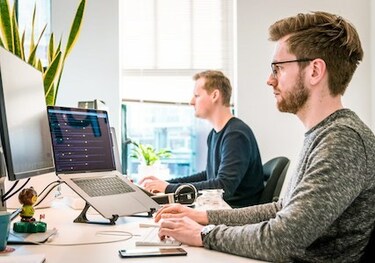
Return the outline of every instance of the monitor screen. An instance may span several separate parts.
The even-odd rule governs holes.
[[[48,114],[50,125],[55,164],[56,169],[56,173],[70,173],[115,170],[115,163],[113,154],[108,115],[106,111],[100,110],[62,107],[58,106],[48,106]]]
[[[8,178],[12,181],[50,172],[54,170],[53,158],[45,100],[42,73],[13,54],[0,47],[0,130],[2,149]]]

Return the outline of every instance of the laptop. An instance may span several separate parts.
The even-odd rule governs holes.
[[[48,106],[47,110],[52,141],[56,174],[62,180],[100,214],[105,218],[111,219],[123,216],[133,215],[144,212],[151,213],[159,208],[158,204],[131,182],[120,172],[116,168],[116,163],[114,151],[114,147],[117,142],[113,142],[111,134],[107,111],[102,110],[64,107],[58,106]],[[108,180],[112,185],[106,186]]]

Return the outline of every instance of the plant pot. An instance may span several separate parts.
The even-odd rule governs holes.
[[[139,164],[138,167],[138,175],[139,177],[150,176],[155,176],[161,179],[165,180],[169,179],[169,168],[164,165],[160,164],[156,164],[149,166],[148,166],[144,164]]]

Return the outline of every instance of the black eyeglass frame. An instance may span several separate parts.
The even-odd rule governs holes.
[[[277,71],[274,66],[280,64],[290,63],[297,62],[309,62],[315,60],[311,58],[300,58],[302,59],[289,60],[285,61],[273,62],[271,64],[272,76],[275,78],[277,78]]]

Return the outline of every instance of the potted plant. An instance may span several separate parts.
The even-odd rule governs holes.
[[[160,163],[160,159],[170,158],[172,155],[170,150],[164,148],[157,150],[151,145],[138,143],[131,141],[131,143],[134,147],[132,148],[130,157],[137,159],[140,163],[138,167],[138,175],[144,176],[149,175],[157,175],[168,176],[170,171],[166,168],[163,168]]]
[[[32,20],[30,50],[27,57],[26,54],[24,45],[25,37],[25,30],[21,34],[18,27],[16,16],[15,3],[11,9],[8,0],[0,0],[0,45],[9,51],[13,53],[42,72],[43,76],[44,88],[45,96],[47,105],[55,105],[61,77],[62,75],[65,60],[72,50],[75,44],[80,32],[85,6],[86,0],[81,0],[76,12],[64,50],[61,48],[62,44],[62,38],[56,46],[53,32],[51,34],[48,46],[48,65],[42,65],[41,59],[36,56],[36,52],[40,41],[43,35],[47,25],[43,29],[40,35],[36,39],[34,35],[34,27],[36,11],[36,4],[34,7]]]

